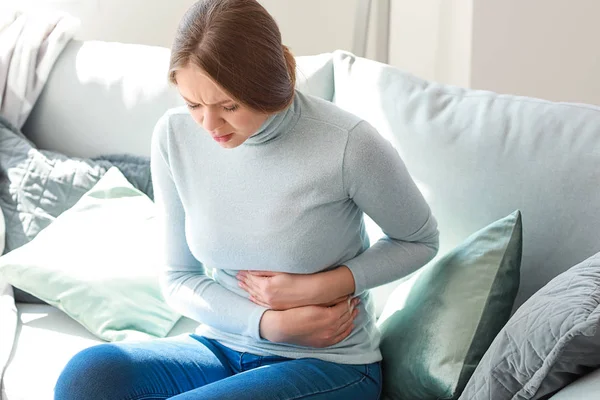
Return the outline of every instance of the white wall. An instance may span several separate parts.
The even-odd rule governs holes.
[[[100,40],[153,45],[170,47],[178,22],[185,11],[196,0],[0,0],[0,4],[4,4],[23,9],[44,7],[52,9],[62,9],[80,18],[83,24],[76,38],[87,40]],[[351,50],[355,13],[358,0],[259,0],[274,17],[281,30],[284,43],[288,45],[296,55],[309,55],[341,49]]]
[[[439,17],[441,2],[450,0],[392,0],[391,5],[390,44],[389,63],[422,78],[432,80],[436,79],[436,62],[439,32]]]
[[[441,0],[392,0],[392,27],[390,51],[390,63],[426,79],[455,85],[562,101],[580,102],[600,105],[600,47],[597,42],[600,35],[600,25],[597,21],[600,14],[600,2],[596,0]]]
[[[445,0],[440,2],[439,7],[438,22],[439,26],[435,62],[435,73],[434,77],[436,81],[464,87],[470,87],[472,67],[471,63],[472,55],[473,2],[465,0]]]
[[[390,64],[425,79],[466,87],[470,86],[471,58],[472,18],[472,0],[422,0],[418,1],[410,0],[392,0],[391,7],[391,24],[389,58]]]
[[[570,101],[600,104],[600,47],[597,42],[600,37],[600,25],[597,20],[600,13],[600,2],[596,0],[528,0],[474,1],[472,68],[471,86],[507,93],[513,93],[534,96],[559,101]]]
[[[423,78],[451,84],[550,99],[600,104],[600,47],[596,43],[600,33],[597,17],[600,13],[600,2],[596,0],[447,0],[391,0],[391,18],[389,63]],[[195,0],[0,0],[0,5],[10,5],[22,8],[38,7],[61,8],[81,18],[82,26],[77,38],[139,43],[169,47],[180,17]],[[358,0],[259,0],[272,14],[280,26],[284,42],[298,55],[309,55],[340,49],[352,50],[355,16]],[[374,58],[374,35],[370,35],[367,56]],[[380,0],[372,0],[376,8]]]
[[[294,54],[299,55],[309,55],[332,51],[338,49],[351,50],[355,15],[357,0],[259,0],[273,16],[277,22],[281,30],[284,43],[291,47]]]
[[[163,46],[170,46],[179,18],[193,2],[192,0],[54,0],[0,0],[0,2],[22,9],[37,8],[59,9],[70,13],[81,20],[81,27],[76,37],[85,40],[96,40],[115,41]]]

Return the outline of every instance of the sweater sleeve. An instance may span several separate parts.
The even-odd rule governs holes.
[[[371,217],[374,222],[379,225],[385,235],[377,242],[358,256],[344,263],[352,272],[355,282],[355,294],[357,295],[368,289],[397,280],[413,272],[427,263],[437,254],[439,243],[439,235],[436,222],[428,205],[407,170],[397,151],[367,122],[363,121],[350,131],[344,155],[343,172],[343,182],[346,193],[364,213]]]
[[[153,134],[151,153],[151,172],[154,188],[161,247],[161,288],[166,301],[177,312],[194,320],[223,331],[252,337],[260,340],[259,326],[263,314],[267,309],[258,305],[243,297],[230,291],[206,275],[204,266],[192,255],[186,240],[185,227],[185,213],[173,176],[169,161],[169,146],[170,128],[168,114],[157,123]]]

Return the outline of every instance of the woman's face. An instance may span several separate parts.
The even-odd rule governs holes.
[[[177,71],[176,76],[178,90],[186,102],[193,119],[206,130],[219,145],[224,148],[234,148],[242,144],[251,136],[256,133],[269,116],[251,109],[235,101],[215,82],[200,68],[191,64]]]

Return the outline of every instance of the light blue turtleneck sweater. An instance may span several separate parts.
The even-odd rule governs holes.
[[[194,121],[186,108],[170,109],[156,125],[152,145],[152,173],[164,247],[162,283],[166,300],[179,313],[202,323],[196,333],[215,339],[237,351],[294,358],[312,357],[345,364],[364,364],[381,360],[374,305],[368,289],[399,279],[416,270],[434,257],[438,248],[437,224],[429,208],[393,147],[366,122],[328,102],[296,92],[293,104],[285,110],[270,117],[256,134],[235,149],[223,149]],[[247,293],[238,287],[236,272],[240,270],[263,270],[309,274],[334,268],[345,264],[354,275],[356,295],[361,297],[360,310],[351,336],[329,348],[311,348],[263,340],[259,334],[260,318],[267,308],[251,303]],[[382,229],[386,236],[370,247],[362,213],[368,214]],[[213,277],[207,276],[206,269],[214,269]]]

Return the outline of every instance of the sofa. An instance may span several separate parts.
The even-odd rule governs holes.
[[[439,258],[473,232],[516,209],[523,214],[523,249],[519,290],[514,303],[513,312],[552,279],[600,250],[600,109],[587,105],[553,103],[542,100],[453,87],[423,80],[397,69],[339,51],[334,53],[298,58],[298,89],[333,102],[369,121],[395,146],[432,209],[441,231]],[[57,61],[46,85],[23,129],[23,133],[39,147],[74,157],[90,157],[120,153],[148,156],[154,124],[166,110],[183,104],[176,90],[167,83],[168,49],[138,45],[73,40],[66,47]],[[14,346],[3,377],[2,400],[51,399],[53,386],[66,362],[78,351],[102,341],[60,310],[47,304],[17,303],[18,324]],[[597,399],[600,394],[600,370],[571,377],[574,382],[552,396],[553,400]],[[377,313],[381,313],[397,282],[373,289]],[[194,331],[199,324],[182,316],[168,336]],[[381,235],[376,226],[368,222],[370,236]]]

